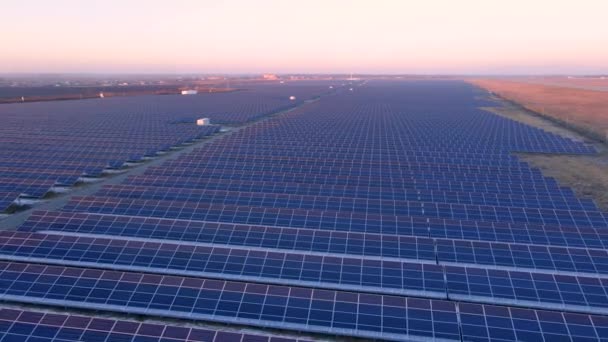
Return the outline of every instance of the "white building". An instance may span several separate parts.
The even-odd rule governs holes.
[[[210,122],[209,118],[199,118],[201,119],[197,119],[196,124],[199,126],[209,125],[210,123]]]

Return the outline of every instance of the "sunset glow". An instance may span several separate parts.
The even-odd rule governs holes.
[[[253,72],[301,72],[314,73],[341,72],[376,73],[503,73],[507,74],[554,73],[608,73],[608,26],[606,22],[608,2],[600,0],[565,1],[537,0],[494,1],[490,0],[432,1],[340,1],[334,0],[294,1],[269,0],[261,1],[205,1],[191,0],[163,1],[115,0],[93,1],[65,0],[39,1],[3,1],[0,7],[0,42],[2,46],[0,57],[0,72],[179,72],[221,72],[230,73]]]

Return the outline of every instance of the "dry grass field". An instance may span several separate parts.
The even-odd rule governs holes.
[[[517,79],[522,81],[531,83],[572,88],[577,88],[604,91],[608,91],[608,76],[592,77],[577,77],[555,76],[538,76],[536,77],[529,77]]]
[[[601,91],[561,86],[554,86],[518,81],[498,79],[471,79],[470,82],[489,91],[507,100],[513,101],[530,110],[557,121],[566,126],[599,140],[608,141],[608,91]]]
[[[540,168],[546,176],[553,177],[561,184],[570,187],[576,192],[578,196],[593,199],[602,211],[608,212],[608,154],[604,152],[599,156],[594,157],[584,156],[542,155],[538,155],[528,154],[519,156],[525,161],[536,167]]]
[[[597,141],[597,133],[588,132],[593,126],[584,130],[576,129],[585,124],[593,122],[604,127],[608,128],[608,103],[603,110],[595,105],[603,100],[586,101],[573,99],[581,90],[564,88],[552,89],[546,88],[557,88],[544,85],[532,84],[521,84],[509,81],[495,80],[475,80],[474,83],[498,95],[515,103],[503,101],[499,106],[482,108],[496,114],[537,127],[547,131],[573,139],[593,143],[599,151],[598,155],[590,156],[532,154],[519,153],[519,157],[533,166],[541,169],[545,175],[556,178],[560,184],[570,187],[581,197],[593,198],[602,211],[608,211],[608,145]],[[562,120],[556,113],[565,113],[574,108],[580,111],[576,123],[572,124],[575,119],[568,121]],[[590,102],[594,104],[593,112],[597,115],[585,115],[585,110]],[[540,105],[546,109],[540,116],[529,111],[540,113],[535,108]],[[602,100],[597,91],[592,91],[590,97],[594,96]],[[570,93],[562,99],[557,94]],[[525,91],[531,91],[530,95]]]

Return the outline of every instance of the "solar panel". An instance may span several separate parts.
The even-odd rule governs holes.
[[[606,280],[594,278],[554,274],[533,273],[520,271],[506,271],[467,267],[446,267],[447,291],[450,299],[468,302],[476,302],[533,308],[589,313],[604,315],[608,312],[608,297],[606,293]]]
[[[604,316],[592,316],[581,314],[526,309],[464,303],[459,303],[459,315],[461,322],[463,340],[471,341],[535,341],[539,340],[550,341],[581,341],[585,340],[594,341],[604,340],[608,337],[606,327],[608,322]]]
[[[120,320],[109,318],[97,318],[89,316],[17,309],[1,308],[0,313],[0,341],[42,342],[99,341],[114,341],[169,342],[173,341],[206,342],[238,341],[245,342],[288,342],[305,341],[303,339],[280,336],[260,335],[243,332],[215,330],[207,328],[196,328],[135,321],[131,320]]]

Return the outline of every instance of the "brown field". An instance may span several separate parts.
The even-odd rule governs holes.
[[[608,76],[588,77],[577,77],[555,76],[532,76],[530,77],[521,77],[513,78],[510,80],[551,86],[555,86],[571,88],[577,88],[602,91],[608,91]]]
[[[593,143],[600,152],[596,155],[588,156],[535,154],[531,153],[518,153],[519,157],[533,166],[541,169],[546,176],[553,177],[563,186],[571,187],[580,198],[592,198],[602,211],[608,211],[608,145],[589,139],[590,135],[597,139],[595,135],[579,129],[572,130],[574,125],[570,122],[563,121],[557,115],[553,115],[553,108],[557,108],[559,112],[567,112],[569,108],[587,108],[580,104],[576,107],[572,102],[571,96],[567,96],[563,102],[556,94],[567,91],[575,94],[579,93],[580,89],[566,89],[535,84],[523,84],[500,80],[476,80],[475,83],[511,101],[504,101],[493,107],[484,107],[483,109],[494,113],[571,139]],[[591,117],[588,119],[599,119],[604,124],[608,124],[608,106],[602,116]],[[551,112],[547,110],[540,115],[536,115],[529,110],[540,113],[534,108],[540,104],[546,108],[552,108]],[[527,90],[531,90],[531,94],[525,94]],[[556,88],[559,90],[549,89],[545,88]],[[585,114],[579,116],[587,118]],[[597,109],[596,113],[603,112]],[[539,88],[546,89],[541,92]]]
[[[557,86],[502,79],[472,79],[468,81],[507,100],[515,102],[532,111],[558,121],[564,125],[599,140],[608,141],[608,91],[601,91],[561,86]]]

